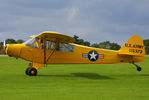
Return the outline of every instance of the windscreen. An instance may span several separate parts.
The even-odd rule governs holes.
[[[29,46],[30,46],[35,42],[35,38],[31,38],[33,39],[30,39],[23,43],[25,44]]]

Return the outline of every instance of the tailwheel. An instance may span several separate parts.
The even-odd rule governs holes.
[[[138,66],[137,69],[137,71],[141,71],[142,69],[142,68]]]
[[[137,67],[137,71],[141,71],[142,69],[142,68],[134,63],[131,63]]]
[[[28,67],[26,70],[26,74],[30,76],[36,76],[37,74],[37,69],[36,69],[32,67]]]

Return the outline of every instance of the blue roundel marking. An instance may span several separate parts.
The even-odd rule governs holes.
[[[95,50],[93,50],[89,52],[88,55],[88,59],[91,61],[96,61],[97,60],[99,55],[98,54]]]

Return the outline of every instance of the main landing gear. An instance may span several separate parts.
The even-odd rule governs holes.
[[[137,71],[141,71],[142,69],[142,68],[134,63],[131,63],[137,67]]]
[[[37,69],[36,69],[32,67],[28,67],[25,72],[26,74],[27,75],[32,76],[36,76],[37,74]]]

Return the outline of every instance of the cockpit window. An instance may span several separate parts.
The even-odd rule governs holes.
[[[27,41],[23,43],[29,46],[34,48],[38,48],[43,49],[44,48],[43,44],[43,40],[38,38],[34,38],[30,39]],[[47,41],[46,42],[46,49],[51,50],[55,48],[55,42]]]
[[[35,48],[41,48],[42,50],[43,46],[43,40],[37,38],[34,38],[30,39],[27,41],[23,43],[26,44],[28,46]]]
[[[25,44],[29,46],[30,46],[35,42],[35,38],[31,38],[33,39],[30,39],[23,43]]]

